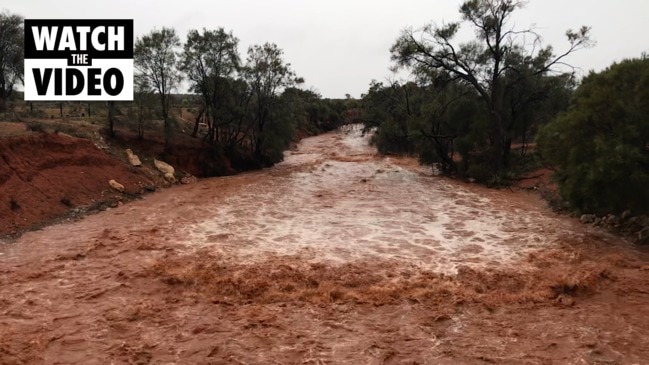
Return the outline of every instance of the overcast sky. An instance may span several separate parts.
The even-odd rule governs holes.
[[[384,80],[390,76],[390,47],[403,28],[409,26],[418,27],[433,21],[438,23],[457,20],[460,0],[243,0],[217,1],[181,0],[2,0],[1,9],[30,18],[134,18],[136,36],[164,26],[174,27],[183,40],[189,29],[224,27],[240,39],[240,51],[243,59],[248,45],[274,41],[285,53],[285,60],[291,63],[297,74],[306,80],[305,87],[317,89],[324,97],[341,98],[347,93],[357,98],[366,91],[371,79]],[[565,30],[588,24],[598,45],[571,56],[567,61],[584,70],[600,70],[621,59],[641,56],[642,52],[649,51],[649,0],[531,0],[527,7],[514,15],[513,22],[521,28],[534,24],[546,43],[552,44],[558,52],[566,47]]]

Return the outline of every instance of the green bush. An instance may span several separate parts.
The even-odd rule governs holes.
[[[556,175],[562,197],[578,212],[602,214],[619,213],[629,208],[635,213],[649,213],[649,102],[649,59],[634,59],[615,64],[601,73],[591,73],[577,90],[571,108],[542,129],[537,139],[542,157],[559,169]]]

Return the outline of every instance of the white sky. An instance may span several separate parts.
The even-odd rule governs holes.
[[[431,21],[439,22],[457,20],[460,0],[270,0],[211,1],[187,0],[3,0],[0,9],[19,14],[27,18],[134,18],[136,36],[146,33],[155,27],[174,27],[183,40],[189,29],[224,27],[240,39],[240,53],[244,60],[247,46],[268,41],[276,43],[285,53],[285,60],[291,63],[297,74],[305,78],[305,88],[313,87],[325,97],[342,98],[347,92],[356,98],[367,91],[371,79],[384,80],[390,76],[390,47],[402,29],[408,26],[419,27]],[[546,42],[552,44],[558,52],[565,47],[565,30],[589,24],[597,44],[593,49],[582,50],[567,61],[584,70],[600,70],[621,59],[641,56],[642,51],[649,51],[649,0],[531,0],[525,9],[515,14],[513,20],[517,26],[527,27],[533,24]]]

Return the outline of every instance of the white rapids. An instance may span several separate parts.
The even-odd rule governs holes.
[[[232,183],[238,185],[236,191],[204,205],[203,219],[183,227],[188,244],[203,248],[208,246],[228,256],[246,261],[261,259],[267,255],[298,255],[308,260],[338,263],[370,259],[397,260],[431,270],[453,273],[459,265],[482,266],[510,263],[533,249],[552,244],[560,235],[570,231],[568,223],[559,219],[532,199],[509,199],[510,191],[493,191],[435,176],[409,159],[378,156],[359,126],[303,140],[295,150],[286,153],[285,161],[273,168],[239,179],[234,176]]]

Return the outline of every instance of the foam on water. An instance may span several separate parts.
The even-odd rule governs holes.
[[[310,260],[341,263],[358,260],[375,259],[398,260],[437,271],[454,272],[458,265],[491,265],[509,263],[530,250],[551,243],[562,230],[558,221],[540,210],[527,210],[525,206],[513,207],[479,194],[456,182],[422,173],[422,168],[405,168],[394,159],[378,157],[358,127],[345,131],[306,139],[275,168],[276,172],[287,170],[243,185],[237,191],[210,207],[203,221],[184,227],[190,244],[202,247],[208,246],[225,254],[245,260],[263,259],[266,255],[300,255]]]

